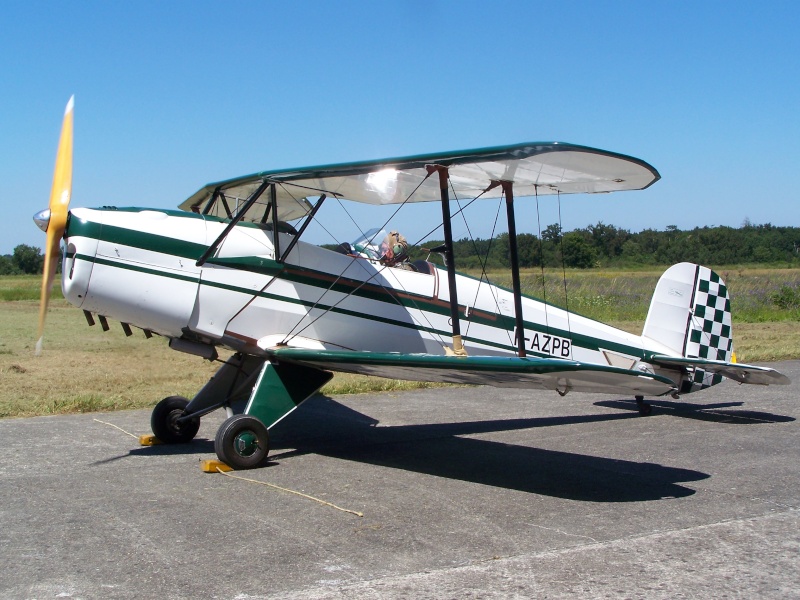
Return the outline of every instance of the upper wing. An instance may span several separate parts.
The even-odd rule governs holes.
[[[534,388],[557,390],[563,394],[569,391],[615,393],[630,395],[663,395],[676,390],[676,384],[666,377],[614,367],[557,359],[476,356],[460,357],[417,354],[382,353],[350,351],[312,350],[296,348],[269,349],[268,354],[281,361],[325,369],[407,380],[488,385],[499,387]]]
[[[427,165],[447,166],[453,191],[460,197],[476,197],[486,190],[492,181],[513,181],[515,197],[552,194],[593,193],[642,189],[651,185],[661,177],[650,164],[632,157],[592,148],[556,142],[544,143],[535,142],[508,146],[282,170],[267,171],[207,185],[181,204],[179,209],[198,211],[217,189],[230,201],[244,200],[266,179],[276,182],[277,198],[281,220],[290,220],[306,213],[296,214],[308,205],[302,199],[322,194],[370,204],[391,204],[440,200],[439,177],[428,177]],[[502,190],[498,187],[486,193],[485,198],[500,197]]]
[[[740,383],[767,385],[787,385],[791,383],[788,377],[774,369],[758,366],[697,358],[671,357],[663,355],[657,355],[651,358],[650,362],[668,367],[682,366],[689,367],[698,367],[710,373],[717,373]]]

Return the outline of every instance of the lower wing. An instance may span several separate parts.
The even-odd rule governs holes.
[[[663,376],[615,367],[558,359],[474,356],[462,357],[421,354],[382,353],[353,351],[314,350],[287,348],[272,348],[267,352],[273,359],[323,369],[407,380],[485,385],[499,387],[532,388],[555,390],[563,394],[571,391],[658,396],[674,392],[677,386],[675,382]]]

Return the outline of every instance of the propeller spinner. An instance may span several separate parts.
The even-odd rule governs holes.
[[[46,232],[47,236],[44,259],[43,277],[40,298],[40,306],[36,350],[36,355],[41,354],[45,320],[58,260],[60,243],[65,231],[71,194],[72,180],[73,129],[74,95],[67,103],[64,115],[55,165],[54,175],[49,204],[49,208],[38,213],[33,217],[36,224]]]

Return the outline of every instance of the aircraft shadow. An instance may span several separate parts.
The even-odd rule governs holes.
[[[298,455],[313,454],[496,487],[580,501],[599,502],[637,502],[689,496],[696,492],[678,483],[706,479],[710,475],[697,471],[668,467],[651,463],[614,459],[542,449],[458,436],[639,417],[628,413],[614,414],[376,427],[377,421],[327,398],[315,398],[306,402],[285,427],[282,422],[272,430],[272,461],[287,461]],[[280,448],[294,448],[281,454]]]
[[[276,466],[297,456],[312,454],[530,493],[588,502],[638,502],[684,497],[694,494],[694,490],[679,483],[706,479],[710,475],[698,471],[669,467],[652,463],[614,459],[528,447],[460,436],[637,418],[639,414],[631,411],[608,414],[387,426],[378,427],[377,420],[326,397],[318,396],[308,400],[294,413],[271,430],[271,455],[265,467]],[[101,465],[132,456],[164,456],[214,453],[214,441],[199,438],[188,444],[163,445],[135,448],[124,454],[93,463]],[[620,401],[597,404],[629,409],[628,403]]]
[[[783,423],[797,420],[792,417],[759,411],[743,410],[734,410],[729,407],[743,406],[743,402],[735,402],[704,404],[699,404],[673,401],[653,400],[646,400],[653,408],[652,415],[663,414],[702,421],[743,425],[756,424]],[[632,411],[638,411],[635,401],[631,400],[611,400],[595,402],[595,406]]]

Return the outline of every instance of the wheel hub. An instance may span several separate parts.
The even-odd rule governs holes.
[[[234,448],[239,455],[244,456],[252,456],[259,448],[258,438],[252,431],[243,431],[234,438],[233,443]]]
[[[173,410],[169,415],[167,420],[169,428],[177,434],[181,432],[183,424],[177,420],[179,419],[184,415],[185,411],[181,410]]]

